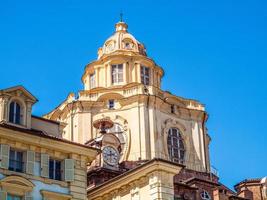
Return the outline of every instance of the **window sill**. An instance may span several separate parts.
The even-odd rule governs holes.
[[[118,83],[111,83],[111,87],[117,88],[116,87],[122,86],[126,83],[124,82],[120,82]]]
[[[37,176],[24,173],[12,171],[5,169],[0,169],[0,173],[3,173],[1,174],[9,176],[12,175],[17,175],[23,177],[27,179],[30,179],[42,182],[48,184],[54,184],[59,185],[63,187],[68,187],[68,183],[64,181],[60,181],[52,179],[41,177]]]
[[[6,124],[17,127],[27,129],[26,125],[13,123],[11,122],[5,122]]]
[[[41,193],[45,199],[50,199],[65,200],[69,200],[73,197],[71,195],[60,193],[54,192],[43,190],[41,190]]]

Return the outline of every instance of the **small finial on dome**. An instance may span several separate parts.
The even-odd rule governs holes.
[[[123,12],[121,10],[120,15],[120,22],[123,22]]]
[[[127,32],[128,25],[124,22],[123,21],[123,13],[121,10],[120,15],[120,20],[115,26],[116,32],[120,31]]]

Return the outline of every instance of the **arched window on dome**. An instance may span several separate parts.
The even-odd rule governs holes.
[[[22,120],[22,109],[20,104],[16,101],[12,101],[9,106],[9,122],[16,124],[21,124]]]
[[[169,157],[172,162],[176,162],[182,164],[184,163],[185,153],[185,149],[183,140],[181,134],[180,130],[176,128],[170,128],[168,132],[168,136],[167,141]]]
[[[205,190],[203,190],[200,194],[202,200],[211,200],[211,197],[209,193]]]
[[[134,44],[132,40],[128,38],[127,38],[123,40],[123,48],[127,50],[130,50],[134,48]]]
[[[105,45],[105,53],[108,53],[113,51],[115,47],[115,42],[112,40],[110,40],[106,42]]]

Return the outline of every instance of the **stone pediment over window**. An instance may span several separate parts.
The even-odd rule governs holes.
[[[36,97],[31,94],[27,89],[22,86],[15,86],[13,87],[1,90],[0,91],[0,96],[18,96],[24,99],[32,102],[33,103],[34,103],[38,101]]]
[[[12,192],[12,194],[20,195],[24,196],[27,192],[31,192],[33,189],[35,185],[30,181],[22,177],[18,176],[9,176],[5,178],[4,178],[0,181],[0,185],[3,190],[9,193],[10,192]]]

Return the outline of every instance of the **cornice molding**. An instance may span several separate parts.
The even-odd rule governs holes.
[[[136,168],[129,171],[110,180],[90,190],[88,190],[88,194],[87,194],[90,199],[93,199],[102,198],[106,196],[111,196],[111,193],[115,190],[120,190],[121,193],[125,192],[130,191],[131,188],[134,188],[143,184],[148,181],[150,177],[152,177],[157,176],[159,172],[163,172],[174,175],[180,172],[180,171],[184,166],[160,159],[154,159],[147,162]],[[160,177],[164,178],[164,176]]]
[[[89,162],[93,160],[97,154],[98,152],[96,149],[88,148],[69,143],[67,143],[42,137],[40,136],[28,134],[20,131],[17,131],[1,127],[0,128],[0,133],[1,143],[9,143],[12,141],[17,143],[17,144],[21,143],[21,146],[25,145],[29,147],[34,146],[45,149],[53,150],[56,151],[69,154],[73,153],[78,155],[85,156],[87,157]]]

